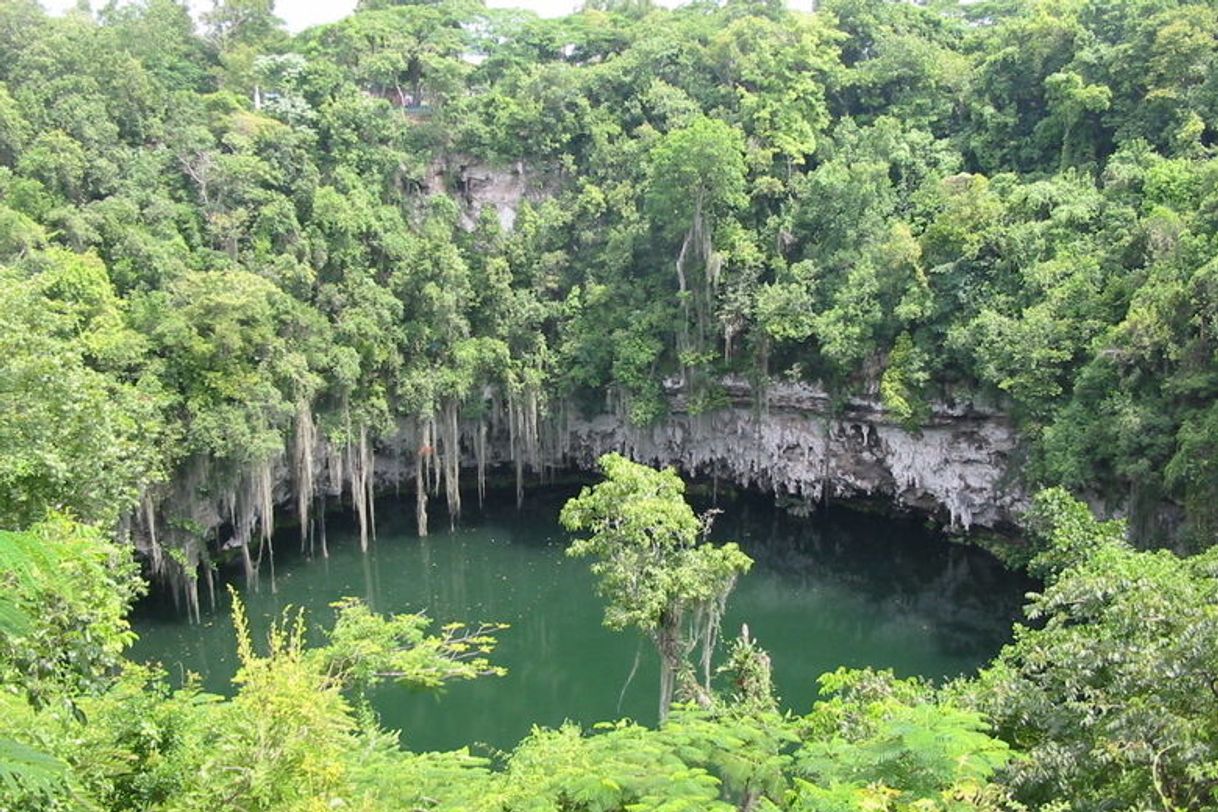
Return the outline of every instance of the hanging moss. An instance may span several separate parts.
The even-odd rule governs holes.
[[[313,535],[311,530],[310,511],[316,488],[314,480],[314,456],[317,440],[316,426],[310,405],[303,400],[298,404],[295,424],[294,451],[293,455],[294,467],[293,481],[296,492],[297,512],[300,524],[301,550],[312,552]]]

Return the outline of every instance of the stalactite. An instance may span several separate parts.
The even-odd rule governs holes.
[[[366,502],[366,511],[368,518],[369,530],[372,540],[376,541],[376,527],[374,498],[375,482],[375,457],[372,444],[369,440],[366,427],[361,427],[360,440],[360,450],[363,458],[364,474],[364,495]]]
[[[475,451],[477,475],[477,490],[479,509],[483,508],[485,498],[486,480],[487,437],[488,431],[486,421],[479,419],[475,440]]]
[[[420,432],[416,466],[416,520],[419,537],[426,537],[428,533],[428,524],[427,503],[428,497],[426,483],[427,460],[432,451],[429,428],[431,423],[424,419],[420,424]]]
[[[300,522],[301,542],[301,551],[305,552],[307,545],[311,554],[312,542],[310,528],[310,509],[315,492],[314,473],[314,452],[316,441],[316,428],[311,409],[308,403],[302,400],[298,407],[295,425],[294,462],[294,479],[296,491],[298,517]]]
[[[352,442],[348,438],[347,451],[348,460],[347,464],[350,471],[350,492],[353,506],[358,520],[361,551],[367,552],[369,534],[368,530],[366,468],[366,457],[364,447],[366,440],[365,434],[361,431],[361,439],[357,442]]]
[[[443,472],[446,500],[450,521],[450,528],[455,528],[456,521],[460,514],[461,506],[459,483],[460,451],[458,416],[458,408],[455,401],[448,401],[442,411],[441,435],[443,444]]]

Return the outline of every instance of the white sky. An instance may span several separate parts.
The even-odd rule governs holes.
[[[356,0],[277,0],[275,7],[276,14],[285,21],[289,30],[295,32],[314,25],[337,20],[349,14],[354,7]],[[487,6],[499,8],[513,7],[529,9],[543,16],[559,16],[570,13],[580,4],[580,0],[487,0]],[[78,0],[42,0],[43,7],[53,13],[60,13],[76,6]],[[211,0],[190,0],[191,7],[197,11],[211,8]],[[100,6],[105,0],[94,0],[94,7]]]
[[[276,14],[285,21],[289,30],[295,32],[314,25],[335,21],[349,14],[355,5],[356,0],[277,0],[275,7]],[[498,8],[525,8],[547,17],[559,16],[573,12],[577,6],[582,5],[582,0],[486,0],[488,6]],[[60,13],[77,5],[79,0],[42,0],[43,6],[53,13]],[[810,11],[812,7],[812,0],[788,0],[789,7]],[[211,8],[213,0],[189,0],[191,6],[196,12]],[[683,0],[659,0],[663,5],[670,6],[678,5]],[[107,0],[93,0],[93,6],[99,6]]]

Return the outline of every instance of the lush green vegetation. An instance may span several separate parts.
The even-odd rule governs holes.
[[[492,663],[496,629],[447,625],[433,633],[422,616],[378,616],[356,601],[341,601],[324,644],[305,645],[306,619],[289,611],[264,642],[252,640],[236,600],[238,670],[232,699],[205,694],[194,684],[171,690],[163,674],[122,659],[131,637],[124,615],[141,586],[129,547],[108,542],[99,531],[59,517],[1,539],[4,597],[0,613],[0,808],[18,810],[96,809],[117,810],[292,810],[350,808],[369,810],[815,810],[1210,809],[1218,807],[1214,626],[1218,572],[1213,551],[1190,559],[1130,548],[1118,523],[1101,523],[1062,490],[1047,491],[1036,500],[1033,565],[1047,585],[1028,605],[1031,624],[979,676],[940,687],[870,671],[840,671],[820,677],[821,701],[805,716],[781,713],[771,688],[769,658],[743,630],[710,683],[700,683],[683,624],[670,633],[663,617],[721,598],[725,567],[704,564],[743,556],[730,546],[662,543],[685,535],[686,511],[676,476],[606,457],[607,481],[570,501],[567,517],[602,516],[593,538],[572,543],[576,555],[613,533],[636,538],[623,555],[639,564],[641,587],[626,584],[620,559],[599,564],[613,626],[632,624],[676,648],[674,710],[655,731],[623,720],[584,732],[574,725],[536,730],[510,753],[414,753],[399,746],[397,734],[381,729],[365,695],[382,681],[435,690],[448,681],[501,674]],[[655,510],[655,547],[639,542],[642,514]],[[644,566],[646,555],[683,557],[674,568]],[[600,512],[610,494],[623,500],[621,513]]]
[[[1160,508],[1184,507],[1186,539],[1201,549],[1212,541],[1218,479],[1213,293],[1218,95],[1212,4],[1161,0],[1052,4],[1012,1],[920,6],[876,0],[830,0],[813,16],[756,0],[655,10],[647,2],[595,3],[572,17],[547,21],[466,2],[364,2],[351,18],[289,37],[259,0],[221,0],[196,32],[183,6],[162,0],[49,18],[30,0],[13,0],[0,10],[0,388],[0,524],[22,528],[53,508],[152,538],[163,574],[191,581],[208,570],[217,519],[230,522],[244,547],[268,529],[271,469],[288,460],[304,526],[323,485],[312,475],[318,437],[333,450],[327,466],[367,521],[372,446],[406,426],[438,476],[457,478],[456,447],[477,445],[472,424],[498,403],[511,414],[515,455],[535,462],[539,421],[564,409],[613,407],[644,424],[668,409],[661,380],[680,379],[695,409],[715,408],[722,374],[820,379],[839,395],[875,392],[893,414],[915,427],[934,397],[989,397],[1018,418],[1027,444],[1026,481],[1086,491],[1132,513],[1136,535],[1150,542]],[[532,189],[507,229],[489,205],[477,212],[467,166],[494,167]]]
[[[635,626],[654,642],[661,665],[659,717],[662,722],[669,713],[679,680],[685,695],[711,697],[712,661],[719,638],[724,607],[739,575],[751,568],[752,560],[733,543],[717,545],[706,540],[714,513],[698,517],[683,498],[684,483],[673,470],[656,471],[613,453],[599,460],[606,480],[569,501],[562,510],[561,521],[568,530],[590,532],[591,536],[573,541],[567,553],[576,557],[595,556],[592,571],[599,577],[601,594],[608,599],[604,623],[615,630]],[[689,658],[697,649],[699,669],[694,667]]]
[[[364,1],[350,18],[289,37],[265,0],[218,0],[198,32],[183,4],[154,0],[49,18],[32,0],[0,2],[0,528],[0,807],[19,809],[645,809],[1204,808],[1218,806],[1214,646],[1218,457],[1218,7],[1205,0],[987,0],[968,4],[827,0],[815,15],[787,13],[776,0],[700,2],[669,12],[642,0],[599,0],[558,21],[484,8],[474,0]],[[863,671],[821,678],[827,700],[799,719],[775,712],[764,655],[745,634],[730,651],[734,688],[715,694],[709,657],[686,661],[718,631],[703,624],[747,562],[737,550],[707,546],[674,478],[607,462],[608,479],[563,514],[600,573],[611,625],[638,627],[659,646],[675,708],[662,729],[540,730],[502,758],[408,753],[377,725],[362,694],[385,679],[426,687],[493,673],[493,629],[440,628],[343,603],[324,646],[305,646],[302,619],[287,616],[265,650],[242,633],[237,696],[224,701],[125,661],[126,609],[141,587],[128,541],[139,542],[148,572],[175,583],[196,615],[222,541],[254,572],[269,556],[279,471],[286,468],[304,544],[313,544],[326,493],[346,486],[366,543],[372,533],[373,448],[398,432],[416,442],[420,527],[425,530],[428,486],[459,512],[461,445],[475,453],[482,486],[486,420],[504,411],[517,471],[536,462],[546,413],[612,408],[639,425],[663,418],[666,378],[679,381],[693,410],[715,409],[726,376],[821,380],[836,397],[869,393],[914,430],[937,398],[988,398],[1017,419],[1028,453],[1019,473],[1030,487],[1062,486],[1128,511],[1135,540],[1202,550],[1193,558],[1139,551],[1057,488],[1037,499],[1033,569],[1046,581],[1014,643],[979,678],[940,688]],[[471,166],[530,187],[510,226],[477,199]],[[1184,530],[1171,539],[1155,525],[1179,509]],[[646,583],[623,577],[654,557]]]

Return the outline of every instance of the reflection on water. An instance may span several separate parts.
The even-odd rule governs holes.
[[[422,541],[413,532],[413,502],[378,502],[379,539],[364,556],[350,527],[330,527],[330,558],[309,560],[292,555],[290,533],[277,544],[278,593],[271,595],[268,584],[246,598],[256,634],[262,634],[271,619],[289,605],[306,607],[316,634],[334,618],[328,603],[342,596],[360,596],[379,612],[423,611],[439,621],[507,621],[495,659],[509,668],[509,676],[453,686],[442,696],[418,695],[390,685],[378,690],[373,700],[386,726],[402,730],[405,743],[415,749],[449,748],[476,743],[507,749],[535,724],[556,725],[568,718],[587,724],[624,715],[654,723],[658,675],[654,655],[645,643],[639,672],[623,694],[622,687],[641,644],[636,634],[605,631],[587,562],[564,557],[565,536],[555,519],[568,492],[550,491],[533,496],[519,514],[510,505],[490,505],[481,515],[467,515],[456,532],[439,529]],[[815,698],[815,676],[841,665],[892,668],[900,675],[947,677],[974,670],[1002,646],[1028,585],[981,551],[947,542],[914,522],[832,510],[807,518],[790,516],[759,497],[746,497],[722,506],[714,536],[738,541],[757,562],[731,598],[724,633],[732,637],[743,621],[773,656],[776,684],[786,706],[805,711]],[[184,671],[198,672],[209,691],[226,691],[235,666],[235,644],[226,605],[199,626],[185,624],[166,606],[149,603],[138,612],[136,658],[162,660],[176,680]]]

